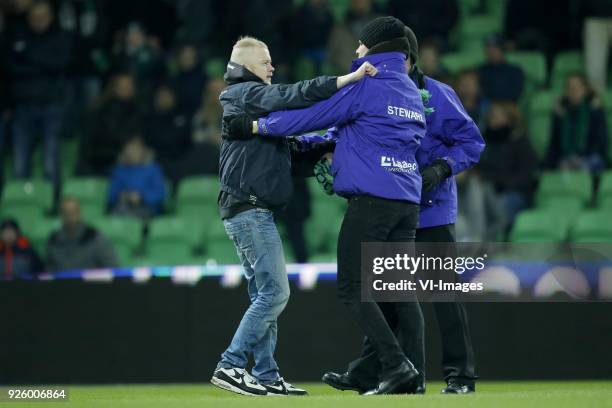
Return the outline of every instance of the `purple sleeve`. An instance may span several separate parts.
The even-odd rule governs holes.
[[[310,133],[299,136],[297,138],[301,143],[305,152],[311,149],[318,144],[322,143],[333,142],[337,142],[338,137],[337,134],[337,127],[333,127],[328,129],[326,133],[322,135],[318,133]]]
[[[355,107],[359,102],[357,98],[360,88],[367,79],[366,79],[345,87],[336,93],[330,98],[317,103],[308,108],[292,110],[287,110],[274,112],[258,120],[258,133],[266,136],[283,137],[300,134],[346,123],[353,119],[356,111]]]
[[[447,161],[454,175],[459,173],[479,162],[481,153],[484,149],[485,143],[477,126],[467,113],[453,90],[449,87],[444,93],[444,103],[436,107],[443,119],[441,126],[440,133],[445,136],[445,140],[447,147],[446,155],[441,158]]]

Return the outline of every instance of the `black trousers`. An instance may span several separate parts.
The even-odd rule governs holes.
[[[379,304],[375,302],[361,302],[361,242],[414,242],[418,221],[419,205],[407,202],[364,196],[354,196],[349,201],[348,208],[341,227],[338,243],[338,297],[347,307],[367,338],[373,352],[372,359],[377,365],[377,371],[381,377],[404,361],[405,356],[392,329],[391,329]],[[409,315],[410,311],[404,311],[406,304],[393,303],[399,316]]]
[[[442,368],[445,381],[453,377],[459,378],[468,383],[474,382],[476,378],[475,371],[474,356],[465,308],[462,304],[454,302],[432,302],[440,332],[443,351]],[[399,310],[395,303],[378,303],[389,325],[393,330],[405,355],[412,361],[424,381],[425,377],[425,357],[423,317],[419,302],[409,303]],[[380,367],[375,351],[369,339],[365,338],[361,357],[349,363],[348,370],[349,374],[355,383],[368,390],[379,381]],[[429,228],[417,229],[416,236],[416,242],[455,242],[454,224]]]

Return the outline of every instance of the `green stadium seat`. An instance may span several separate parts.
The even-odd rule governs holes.
[[[79,154],[79,137],[73,137],[71,138],[62,140],[61,145],[61,173],[63,179],[68,179],[74,176],[78,160]]]
[[[29,225],[44,217],[44,213],[39,207],[33,206],[25,206],[19,205],[13,204],[15,205],[8,205],[0,207],[0,215],[3,219],[8,218],[14,218],[19,224],[22,229],[28,225]]]
[[[461,51],[479,50],[483,49],[483,41],[486,36],[501,32],[503,28],[503,22],[499,17],[492,15],[475,15],[465,17],[460,23],[458,31],[459,33],[460,43],[459,43]]]
[[[599,207],[604,208],[612,209],[612,170],[608,170],[602,174],[599,185],[597,195],[597,203]]]
[[[336,263],[337,261],[337,252],[335,251],[331,251],[324,253],[320,253],[310,256],[309,262],[314,263]]]
[[[2,198],[2,208],[27,207],[38,208],[42,211],[50,211],[53,201],[53,188],[49,182],[41,180],[29,180],[27,181],[15,181],[9,182],[5,185]]]
[[[312,60],[305,58],[299,58],[295,63],[293,69],[293,77],[297,80],[303,80],[315,77],[316,75],[316,68],[314,63]]]
[[[579,213],[584,207],[584,202],[578,197],[570,197],[548,196],[544,196],[538,203],[537,209],[547,209],[553,211],[575,214]]]
[[[444,68],[454,75],[463,70],[475,68],[482,64],[484,61],[484,55],[480,52],[459,52],[457,53],[448,53],[444,54],[441,58],[441,63]]]
[[[204,230],[202,223],[195,219],[171,216],[164,216],[152,219],[149,226],[148,248],[153,243],[157,244],[164,243],[183,243],[192,249],[201,243]]]
[[[572,172],[568,171],[560,171],[558,172],[546,172],[541,176],[538,188],[536,194],[536,202],[538,203],[556,198],[562,198],[575,197],[581,200],[584,205],[589,205],[592,197],[592,178],[588,172],[576,171]]]
[[[108,188],[108,182],[106,178],[88,177],[76,178],[67,180],[62,191],[62,196],[69,196],[77,198],[81,205],[81,210],[84,215],[85,219],[97,218],[105,212],[107,200]]]
[[[530,98],[528,112],[528,134],[532,145],[536,153],[540,159],[545,158],[550,140],[553,108],[555,103],[556,97],[554,93],[550,91],[538,91]]]
[[[559,217],[559,214],[546,210],[527,210],[522,212],[517,216],[510,234],[510,240],[513,242],[548,242],[555,243],[562,242],[566,240],[569,225],[569,221]]]
[[[488,14],[494,16],[502,21],[504,20],[506,13],[506,0],[485,0],[486,8]]]
[[[178,186],[176,202],[177,210],[178,214],[194,215],[206,211],[205,207],[209,209],[217,207],[217,198],[220,190],[218,176],[192,176],[182,180]]]
[[[185,265],[190,264],[193,257],[193,250],[187,242],[182,241],[174,242],[153,240],[148,241],[147,248],[147,258],[152,266]]]
[[[89,222],[110,240],[112,241],[115,246],[123,246],[133,251],[137,250],[141,243],[142,235],[142,224],[140,220],[130,217],[108,216],[110,217],[102,217],[95,219],[93,219]]]
[[[612,212],[608,210],[596,210],[582,213],[578,218],[571,231],[571,241],[578,243],[590,243],[601,242],[612,243]]]
[[[349,6],[349,0],[329,0],[329,6],[330,10],[336,22],[340,22],[343,21],[348,10]]]
[[[33,246],[41,257],[45,257],[46,248],[46,244],[51,233],[60,228],[61,224],[60,220],[56,218],[38,218],[29,225],[21,226],[25,234],[30,240]]]
[[[507,60],[511,63],[520,66],[525,74],[527,81],[538,87],[544,86],[546,82],[546,76],[547,72],[546,61],[544,54],[539,52],[512,52],[507,54]]]
[[[226,61],[221,58],[212,58],[207,61],[205,67],[205,72],[209,78],[222,78],[226,70]]]
[[[225,239],[221,238],[213,240],[207,243],[206,252],[206,258],[214,261],[219,264],[239,264],[241,263],[237,254],[237,251],[233,243],[226,235]]]
[[[584,63],[583,56],[581,51],[568,51],[557,54],[554,60],[551,73],[551,87],[558,92],[562,91],[564,88],[566,77],[573,72],[584,72]]]

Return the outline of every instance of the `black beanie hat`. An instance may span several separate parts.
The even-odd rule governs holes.
[[[364,26],[359,35],[359,39],[366,47],[371,48],[380,43],[392,40],[396,38],[405,36],[404,25],[401,21],[394,17],[390,16],[380,17],[373,20]]]
[[[412,64],[416,64],[417,63],[419,51],[417,38],[413,30],[411,29],[407,26],[405,26],[404,29],[406,38],[407,38],[410,45],[410,56]]]

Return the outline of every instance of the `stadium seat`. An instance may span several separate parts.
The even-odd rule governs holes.
[[[545,158],[550,140],[552,121],[552,114],[556,96],[552,91],[537,91],[530,99],[528,112],[528,134],[532,145],[536,153],[540,159]]]
[[[607,170],[609,171],[604,172],[601,177],[597,194],[597,203],[600,208],[612,209],[612,170]]]
[[[104,178],[92,177],[84,177],[82,178],[75,178],[67,180],[62,191],[62,196],[69,196],[77,198],[81,205],[81,209],[87,219],[97,215],[102,215],[106,208],[108,189],[108,180]]]
[[[53,188],[49,182],[41,180],[30,180],[28,181],[15,181],[9,182],[5,185],[2,198],[2,209],[18,207],[26,207],[37,208],[41,211],[50,211],[53,201]]]
[[[44,217],[44,213],[39,207],[33,206],[10,205],[0,207],[0,215],[2,219],[9,218],[16,219],[22,229]]]
[[[481,64],[484,60],[484,55],[480,52],[460,52],[456,53],[448,53],[444,54],[441,58],[441,63],[446,70],[450,73],[454,75],[463,70],[475,68]]]
[[[526,79],[534,85],[538,87],[544,86],[546,82],[546,72],[547,74],[546,60],[544,54],[539,52],[512,52],[507,54],[507,58],[508,62],[519,66],[524,72]]]
[[[343,22],[344,18],[349,7],[349,0],[330,0],[329,3],[330,10],[336,22]]]
[[[538,203],[557,198],[562,198],[575,197],[581,200],[584,205],[589,205],[592,197],[592,178],[588,172],[576,171],[560,171],[558,172],[546,172],[541,176],[538,188],[536,194],[536,202]]]
[[[233,242],[227,237],[213,240],[207,243],[206,252],[206,258],[214,261],[219,264],[241,264],[235,247]]]
[[[571,231],[571,241],[578,243],[590,243],[601,242],[612,243],[612,212],[608,210],[596,210],[582,213],[578,218]]]
[[[91,220],[91,224],[95,227],[110,240],[111,240],[116,247],[123,247],[128,248],[130,252],[136,251],[141,243],[142,231],[142,224],[140,220],[130,217],[123,217],[112,216],[108,217],[101,217]],[[121,249],[119,252],[126,250]]]
[[[182,216],[194,216],[197,214],[207,213],[213,209],[216,211],[217,205],[217,198],[220,190],[218,176],[192,176],[182,180],[178,186],[177,197],[176,201],[177,213]]]
[[[459,43],[461,51],[467,51],[482,50],[483,46],[483,41],[485,37],[491,34],[502,32],[503,21],[495,15],[475,15],[465,17],[459,24],[459,35],[460,41]]]
[[[570,197],[548,196],[544,196],[538,203],[537,209],[548,209],[552,211],[563,212],[567,213],[576,214],[580,212],[584,207],[584,202],[578,197]]]
[[[169,242],[171,241],[160,241],[153,239],[148,242],[147,247],[147,259],[150,263],[151,266],[187,265],[190,264],[193,257],[193,250],[187,242],[183,241]]]
[[[584,63],[583,56],[581,51],[568,51],[557,54],[554,60],[551,73],[551,88],[558,92],[563,90],[566,78],[572,72],[584,72]]]
[[[33,247],[35,248],[40,256],[44,258],[46,250],[46,244],[51,233],[60,228],[61,224],[60,220],[56,218],[39,218],[30,224],[22,227],[24,232],[31,242]]]
[[[212,58],[207,61],[205,67],[206,74],[210,78],[222,78],[226,70],[226,61],[220,58]]]
[[[196,219],[171,216],[162,216],[152,220],[149,225],[149,229],[148,246],[152,243],[171,242],[182,242],[191,248],[195,248],[202,240],[203,228],[200,222]]]
[[[558,217],[558,214],[545,210],[527,210],[520,213],[516,219],[510,235],[511,242],[548,242],[555,243],[565,241],[569,225],[569,221]]]

